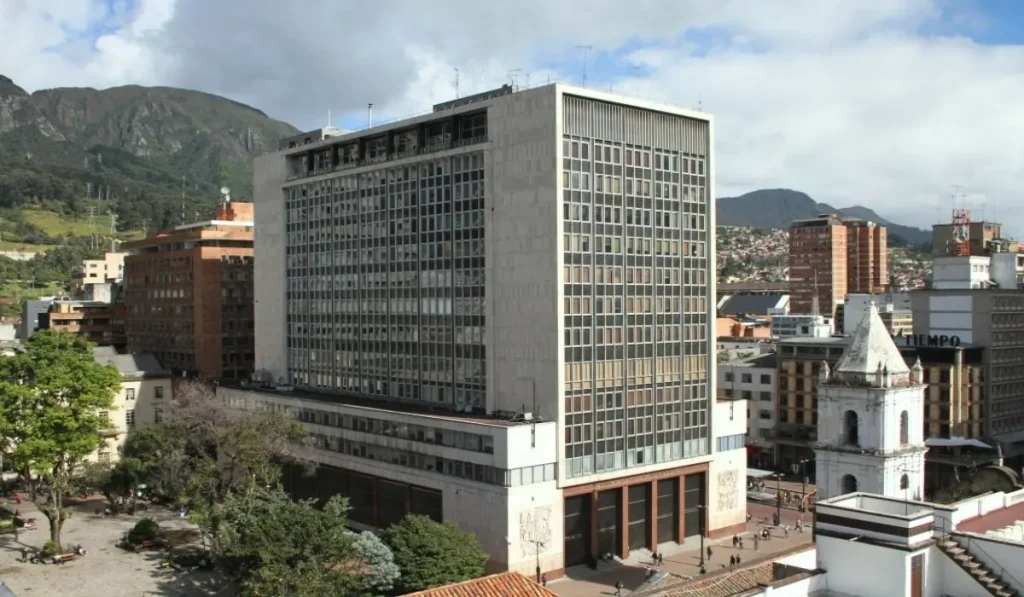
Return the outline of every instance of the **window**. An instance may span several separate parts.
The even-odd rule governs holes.
[[[163,398],[163,390],[164,390],[163,386],[156,386],[154,389],[154,397],[157,398]]]
[[[98,462],[105,464],[110,464],[110,452],[98,452]]]
[[[734,374],[730,372],[728,372],[724,374],[724,381],[729,382],[733,382],[734,380]]]
[[[135,389],[133,388],[129,388],[125,390],[125,399],[128,400],[135,400]]]
[[[734,435],[719,437],[717,443],[719,452],[744,448],[744,434],[737,434]]]
[[[771,383],[771,378],[770,374],[761,374],[760,377],[760,384],[763,385],[770,385]]]
[[[772,400],[772,393],[767,391],[763,391],[759,393],[759,397],[760,401],[771,402]]]
[[[104,424],[109,422],[109,412],[105,410],[101,410],[98,412],[98,416]]]
[[[759,411],[759,418],[762,420],[769,420],[772,418],[772,414],[771,410],[761,409]]]
[[[135,410],[125,410],[125,420],[127,427],[132,428],[135,424]]]
[[[163,409],[161,408],[156,408],[154,411],[154,422],[160,424],[163,420]]]
[[[844,418],[844,436],[845,444],[855,446],[859,446],[859,421],[857,413],[853,411],[846,411]]]
[[[752,374],[746,373],[742,374],[741,375],[741,383],[743,383],[747,384],[752,383]]]
[[[905,447],[909,442],[909,415],[907,411],[902,411],[900,415],[900,445]]]

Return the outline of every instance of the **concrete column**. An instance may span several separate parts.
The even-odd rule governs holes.
[[[656,553],[659,540],[658,537],[658,527],[657,523],[658,513],[658,481],[651,481],[650,498],[649,519],[650,531],[650,550]]]
[[[678,512],[678,534],[679,542],[683,543],[687,534],[685,524],[685,475],[680,475],[677,480],[677,496],[676,496]]]
[[[590,543],[590,554],[593,559],[597,560],[599,556],[598,533],[598,493],[595,491],[590,494],[590,531],[589,535]]]
[[[628,497],[629,485],[620,488],[620,555],[624,559],[628,557],[629,553],[629,499]]]

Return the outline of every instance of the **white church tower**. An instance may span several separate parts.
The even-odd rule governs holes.
[[[909,369],[872,303],[868,307],[848,347],[832,372],[826,363],[821,363],[818,380],[818,441],[816,447],[816,478],[819,500],[858,491],[904,499],[923,499],[925,451],[923,417],[925,387],[920,360]]]

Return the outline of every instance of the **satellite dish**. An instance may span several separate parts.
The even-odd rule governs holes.
[[[220,193],[223,195],[229,195],[230,191],[229,187],[225,186],[221,186]]]

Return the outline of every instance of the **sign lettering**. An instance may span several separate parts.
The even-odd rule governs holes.
[[[921,334],[905,335],[901,332],[893,337],[894,341],[901,343],[906,346],[925,347],[957,347],[961,346],[961,340],[959,336],[947,335],[935,335]]]

